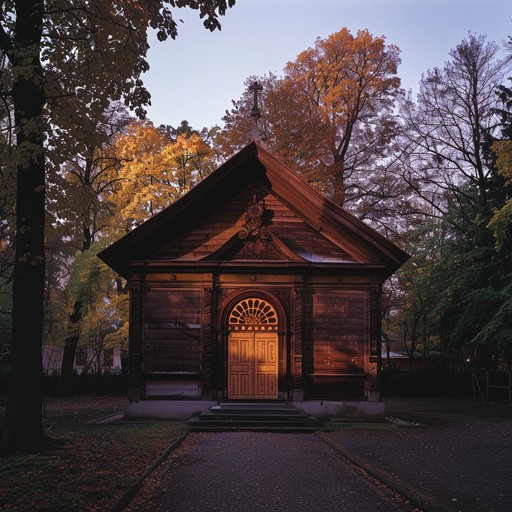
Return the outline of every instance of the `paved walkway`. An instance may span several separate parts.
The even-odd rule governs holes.
[[[195,433],[190,435],[154,477],[147,487],[151,488],[156,485],[155,494],[148,496],[148,488],[133,500],[129,511],[218,512],[326,512],[340,511],[363,512],[387,512],[408,511],[412,509],[400,505],[391,494],[360,474],[333,449],[313,434],[256,433],[251,432],[232,432],[228,433]]]
[[[148,481],[127,510],[131,512],[186,511],[258,512],[411,511],[414,507],[359,469],[358,465],[368,468],[370,474],[379,475],[393,487],[416,499],[417,510],[451,512],[512,512],[512,407],[470,401],[408,400],[387,402],[387,410],[392,422],[385,424],[345,425],[335,431],[319,435],[235,432],[229,433],[191,434]]]
[[[415,496],[425,504],[424,510],[450,512],[512,512],[512,407],[507,404],[484,404],[480,402],[433,399],[413,399],[405,401],[389,401],[385,409],[400,424],[395,428],[384,429],[348,430],[325,434],[328,439],[354,460],[384,476],[400,488]]]

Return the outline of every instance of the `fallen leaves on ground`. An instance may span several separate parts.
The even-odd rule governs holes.
[[[15,512],[33,510],[42,511],[90,512],[107,510],[116,501],[141,477],[144,472],[185,429],[183,423],[158,421],[136,422],[117,422],[98,425],[87,424],[90,420],[121,411],[123,398],[90,398],[78,397],[73,399],[51,399],[46,405],[45,429],[47,434],[56,441],[56,448],[37,455],[17,455],[0,458],[0,509]]]

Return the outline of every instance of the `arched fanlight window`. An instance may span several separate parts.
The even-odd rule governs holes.
[[[265,300],[257,298],[248,298],[241,301],[233,308],[229,317],[229,326],[230,330],[277,330],[278,324],[278,318],[275,309]]]

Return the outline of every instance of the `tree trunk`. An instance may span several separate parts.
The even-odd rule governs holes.
[[[69,315],[69,323],[64,346],[58,393],[63,396],[72,396],[74,392],[72,383],[74,366],[76,353],[80,337],[80,324],[83,314],[83,302],[76,300],[73,305],[73,310]],[[82,230],[83,238],[81,254],[91,247],[93,240],[93,234],[90,228],[90,222],[86,221],[84,216]],[[86,170],[83,182],[83,186],[92,186],[90,178],[93,161],[94,148],[91,148],[90,157],[86,161]]]
[[[44,238],[45,216],[45,181],[44,144],[42,114],[44,104],[43,71],[39,56],[44,6],[42,0],[26,0],[17,3],[16,27],[12,48],[8,53],[16,79],[13,85],[12,94],[17,132],[17,177],[16,232],[13,298],[12,337],[10,360],[9,385],[5,418],[0,435],[0,449],[1,453],[34,452],[42,449],[45,439],[42,422],[42,349],[45,270]]]
[[[74,394],[73,385],[73,373],[75,357],[79,339],[79,323],[82,317],[82,301],[75,301],[73,307],[73,311],[69,316],[70,323],[65,340],[59,385],[59,394],[63,396],[71,396]]]

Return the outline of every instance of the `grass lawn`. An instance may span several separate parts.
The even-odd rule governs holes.
[[[122,410],[123,398],[95,398],[77,397],[70,399],[47,399],[44,424],[48,435],[58,441],[57,448],[38,455],[18,455],[0,458],[0,509],[8,511],[107,511],[173,441],[186,431],[184,423],[156,421],[94,425],[86,424],[91,420]]]

